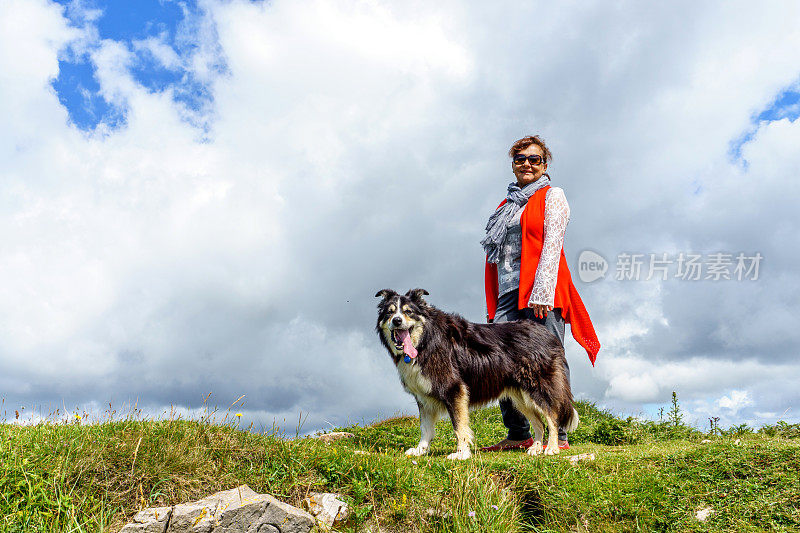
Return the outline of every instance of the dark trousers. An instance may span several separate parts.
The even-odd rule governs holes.
[[[516,290],[500,296],[494,321],[495,323],[519,320],[532,320],[543,325],[553,334],[557,337],[563,346],[565,333],[565,322],[561,314],[561,308],[556,308],[547,313],[546,318],[539,318],[534,315],[532,308],[518,309],[518,291]],[[504,425],[508,428],[508,439],[517,441],[531,439],[530,424],[526,417],[515,408],[511,400],[506,399],[499,402]],[[558,427],[558,438],[563,441],[567,441],[567,434],[563,427]],[[570,370],[565,358],[565,368],[568,381],[570,381]]]

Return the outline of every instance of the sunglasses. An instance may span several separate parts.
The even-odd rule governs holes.
[[[513,157],[513,161],[515,165],[522,165],[526,160],[532,165],[537,165],[542,164],[543,160],[542,156],[538,155],[532,155],[528,156],[522,155],[517,155]]]

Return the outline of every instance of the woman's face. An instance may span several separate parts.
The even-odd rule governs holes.
[[[547,166],[543,159],[544,153],[541,147],[535,143],[519,151],[516,155],[529,156],[538,155],[541,159],[539,164],[531,164],[530,160],[524,160],[520,165],[512,161],[512,169],[516,177],[519,186],[523,187],[536,181],[545,173]]]

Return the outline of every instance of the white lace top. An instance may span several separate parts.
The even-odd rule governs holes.
[[[562,188],[552,187],[546,192],[544,219],[544,242],[529,303],[553,306],[558,270],[566,228],[571,212]],[[521,209],[509,223],[506,239],[503,244],[498,269],[499,296],[519,288],[519,275],[521,255]]]

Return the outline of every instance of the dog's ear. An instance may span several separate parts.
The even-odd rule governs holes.
[[[394,290],[388,289],[382,289],[375,294],[375,297],[380,297],[385,300],[393,296],[396,296],[397,294]]]
[[[423,299],[423,295],[429,295],[428,291],[424,289],[420,288],[415,288],[417,289],[412,289],[407,292],[405,296],[411,299],[411,300],[419,305],[427,305],[427,302]]]

